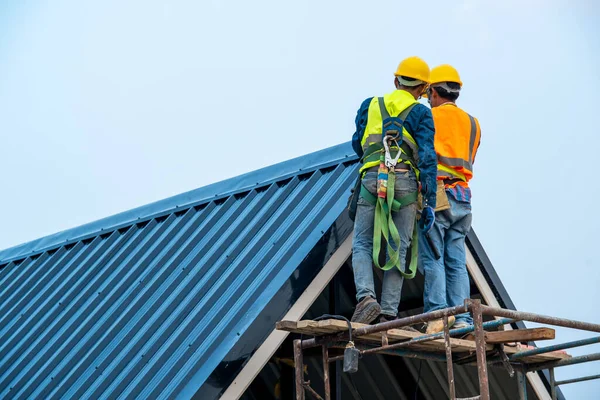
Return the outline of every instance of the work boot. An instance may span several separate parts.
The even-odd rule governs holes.
[[[458,329],[470,327],[471,325],[465,322],[461,321],[458,321],[460,322],[456,322],[453,326],[452,329]],[[459,337],[461,339],[474,341],[475,339],[472,331]]]
[[[362,324],[369,324],[378,317],[381,311],[381,307],[376,300],[369,296],[366,296],[358,303],[356,307],[353,315],[350,322],[364,323]]]
[[[397,319],[396,317],[390,316],[389,315],[381,314],[379,319],[379,323],[388,322]],[[410,326],[403,326],[405,327],[395,328],[402,330],[416,333],[420,332],[414,328]]]
[[[470,327],[471,325],[465,322],[461,321],[459,321],[453,325],[452,329],[458,329]]]
[[[428,334],[432,334],[441,332],[444,330],[443,321],[442,319],[432,321],[428,322],[427,327],[426,333]],[[453,316],[449,316],[448,319],[448,327],[451,329],[455,321],[455,317]]]

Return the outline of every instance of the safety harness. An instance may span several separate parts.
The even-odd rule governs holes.
[[[417,267],[418,233],[415,219],[415,226],[411,243],[411,258],[407,271],[402,271],[401,266],[400,254],[401,242],[398,230],[393,220],[392,213],[417,201],[418,191],[413,192],[399,198],[395,199],[395,168],[398,163],[403,163],[413,168],[418,176],[415,159],[412,149],[403,140],[403,130],[404,122],[416,103],[409,106],[396,117],[391,117],[386,109],[383,97],[378,97],[382,120],[382,141],[368,147],[363,158],[363,163],[379,159],[377,186],[377,196],[373,194],[361,183],[360,196],[375,207],[373,246],[373,261],[376,267],[386,270],[396,267],[405,278],[411,279],[415,276]],[[380,256],[382,248],[382,237],[389,257],[387,262],[380,262]],[[396,154],[393,158],[390,151],[396,149]]]

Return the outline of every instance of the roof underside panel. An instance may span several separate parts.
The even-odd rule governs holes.
[[[166,210],[128,225],[119,224],[60,246],[51,247],[26,258],[10,258],[0,270],[0,379],[0,398],[173,398],[198,389],[281,286],[287,281],[302,260],[345,208],[348,192],[356,175],[355,159],[292,175],[211,201]]]

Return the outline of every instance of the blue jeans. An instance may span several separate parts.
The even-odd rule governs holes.
[[[432,311],[464,304],[464,300],[470,297],[470,289],[469,278],[466,266],[465,239],[471,227],[472,217],[470,203],[457,201],[449,194],[450,209],[436,212],[436,221],[429,234],[442,256],[439,260],[436,260],[428,243],[422,232],[419,232],[419,258],[420,268],[423,272],[425,277],[424,292],[424,312]],[[468,313],[455,316],[457,322],[472,324],[472,317]]]
[[[354,227],[352,262],[358,301],[367,296],[376,297],[374,286],[372,254],[373,250],[374,219],[375,207],[362,198],[359,198],[357,208]],[[382,314],[393,316],[397,315],[403,281],[403,276],[396,267],[384,272],[381,305]],[[410,245],[414,228],[417,209],[416,203],[401,208],[398,212],[393,213],[393,220],[399,232],[401,241],[400,256],[402,270],[405,271],[405,261],[407,250]],[[396,173],[395,194],[396,198],[415,192],[418,188],[416,177],[413,171]],[[363,178],[362,184],[372,193],[377,194],[377,172],[367,172]]]

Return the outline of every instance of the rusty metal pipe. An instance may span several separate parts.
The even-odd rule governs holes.
[[[341,356],[337,356],[331,357],[329,358],[329,362],[332,363],[338,361],[343,361],[344,357],[342,354]]]
[[[542,315],[533,313],[510,310],[482,305],[482,313],[485,315],[499,316],[514,319],[518,321],[527,321],[553,325],[600,333],[600,324],[596,324],[573,320]]]
[[[293,341],[294,353],[294,359],[296,390],[296,400],[305,400],[304,382],[303,371],[303,360],[301,340],[297,339]]]
[[[321,345],[321,343],[317,343],[317,342],[316,338],[310,338],[312,339],[303,340],[301,344],[302,349],[307,349],[317,347]]]
[[[446,315],[443,319],[444,332],[444,337],[446,356],[447,370],[450,400],[456,400],[455,390],[455,386],[453,369],[452,350],[450,340],[449,326],[448,321],[448,316]]]
[[[328,347],[324,345],[322,346],[323,360],[323,368],[324,372],[323,374],[324,384],[325,396],[325,400],[331,400],[330,387],[329,363],[329,360]]]
[[[361,351],[361,355],[366,355],[374,353],[378,353],[384,351],[400,349],[412,345],[431,341],[436,340],[440,338],[439,336],[433,337],[429,336],[429,337],[422,336],[406,341],[378,347],[371,348],[363,351]]]
[[[440,354],[410,350],[404,350],[406,349],[399,350],[393,349],[387,350],[383,350],[379,347],[374,348],[362,345],[357,345],[356,347],[363,352],[365,351],[361,349],[373,349],[377,350],[375,353],[385,354],[404,357],[420,359],[425,359],[434,361],[445,362],[446,360],[445,356]],[[337,361],[342,361],[344,358],[343,354],[339,356],[332,357],[328,358],[330,363]]]
[[[310,382],[305,382],[304,385],[304,387],[315,399],[320,400],[325,400],[310,386]]]
[[[464,313],[469,311],[467,305],[458,306],[407,317],[354,329],[352,334],[357,337],[365,335],[389,330],[442,318],[446,314],[449,316]],[[348,337],[348,332],[343,331],[330,335],[325,335],[305,340],[302,343],[302,348],[305,349],[316,347],[333,342],[340,341]]]
[[[480,396],[482,400],[490,400],[488,375],[486,357],[486,350],[485,333],[483,329],[483,323],[482,306],[480,300],[470,300],[470,310],[473,318],[475,329],[474,334],[475,332],[476,349],[478,373],[480,392]]]
[[[406,341],[383,346],[366,350],[360,353],[364,355],[366,354],[377,353],[383,350],[387,351],[388,350],[398,349],[411,346],[412,345],[431,341],[444,338],[444,331],[439,333],[431,334],[416,337]],[[513,319],[502,319],[487,322],[483,324],[484,329],[492,328],[513,322]],[[461,328],[448,331],[451,337],[463,335],[474,331],[474,325],[469,327]]]
[[[521,358],[555,351],[578,347],[587,345],[591,344],[600,343],[600,337],[594,337],[592,338],[584,339],[575,341],[567,342],[566,343],[537,348],[517,353],[510,356],[510,360],[515,360]]]
[[[353,334],[358,337],[373,333],[404,327],[418,323],[422,323],[442,318],[445,314],[449,316],[468,312],[468,308],[465,304],[461,306],[458,306],[420,314],[373,325],[370,325],[359,328],[353,330]]]

